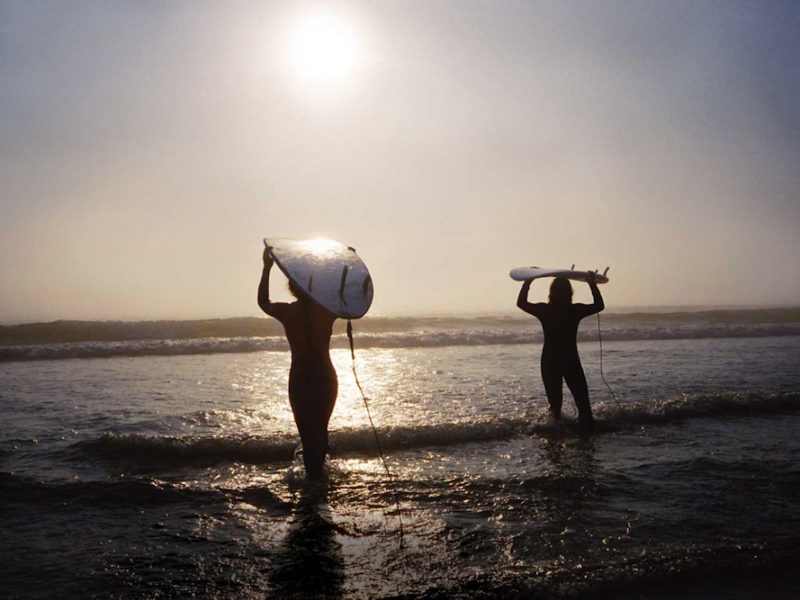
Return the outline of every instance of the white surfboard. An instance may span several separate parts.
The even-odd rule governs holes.
[[[279,239],[265,238],[264,241],[275,263],[290,280],[304,291],[316,302],[338,317],[350,319],[360,318],[369,310],[373,297],[373,285],[368,269],[353,249],[333,240],[325,239]]]
[[[590,273],[594,273],[596,282],[599,284],[607,283],[609,279],[606,275],[608,268],[601,274],[596,272],[582,271],[578,271],[571,269],[559,269],[543,268],[535,267],[521,267],[510,270],[510,277],[517,281],[523,281],[545,277],[565,277],[568,279],[579,281],[586,281]]]

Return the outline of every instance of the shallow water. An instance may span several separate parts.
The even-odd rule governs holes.
[[[331,456],[327,483],[308,484],[295,451],[298,439],[286,398],[288,358],[284,352],[266,352],[13,361],[1,363],[0,504],[7,534],[0,537],[0,575],[7,597],[220,597],[590,598],[609,592],[626,598],[745,597],[747,589],[785,598],[800,591],[800,584],[786,567],[798,559],[800,512],[795,502],[800,485],[800,336],[606,341],[603,372],[616,397],[609,393],[600,376],[599,347],[590,341],[580,345],[600,432],[585,440],[571,426],[549,422],[538,370],[538,343],[357,349],[357,366],[395,484],[384,473],[345,349],[333,350],[341,390],[331,425]]]

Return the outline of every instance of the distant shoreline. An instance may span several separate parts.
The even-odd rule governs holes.
[[[218,338],[240,338],[282,336],[283,330],[280,322],[264,317],[233,317],[229,318],[180,320],[104,321],[62,320],[0,326],[0,346],[80,342],[118,342],[144,340]],[[689,310],[672,307],[625,311],[621,310],[603,312],[602,320],[609,325],[628,323],[650,324],[703,323],[718,325],[736,325],[800,323],[800,306],[764,308],[721,308]],[[500,315],[414,316],[368,316],[357,321],[357,330],[368,333],[401,332],[456,329],[467,327],[482,327],[491,328],[528,325],[530,320],[526,315],[509,313]],[[346,324],[343,320],[338,320],[333,333],[342,333]]]
[[[643,306],[638,305],[606,307],[602,315],[665,314],[689,314],[727,312],[770,311],[800,311],[800,304],[789,304],[761,305],[744,304],[740,305],[665,305]],[[137,318],[110,318],[91,319],[66,317],[37,320],[21,319],[0,320],[0,329],[15,327],[60,323],[169,323],[262,320],[268,317],[260,314],[249,316],[221,316],[193,317],[184,319],[167,317]],[[519,317],[528,318],[513,307],[502,311],[474,311],[447,313],[434,311],[415,313],[377,313],[373,311],[359,320],[436,319],[469,319],[482,318],[499,319]]]

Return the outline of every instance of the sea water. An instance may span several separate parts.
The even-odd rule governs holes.
[[[796,598],[800,588],[795,566],[800,555],[800,321],[765,313],[717,319],[706,314],[615,316],[602,327],[602,358],[596,321],[584,320],[579,346],[599,431],[587,439],[577,434],[570,394],[565,390],[566,423],[550,421],[539,371],[540,331],[535,318],[404,319],[356,322],[356,367],[375,427],[373,433],[343,334],[335,335],[332,357],[339,376],[339,396],[330,426],[330,458],[325,482],[307,483],[286,391],[289,357],[280,336],[196,337],[96,340],[7,343],[0,352],[0,596],[11,598],[495,598]],[[374,432],[392,477],[384,471]]]

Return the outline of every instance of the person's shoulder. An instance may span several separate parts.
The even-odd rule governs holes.
[[[301,304],[299,301],[295,301],[287,303],[283,303],[284,309],[287,314],[297,315],[303,312]]]
[[[314,303],[313,310],[317,318],[325,321],[329,321],[332,323],[338,318],[336,315],[321,305]]]
[[[291,318],[296,312],[296,302],[292,303],[282,302],[270,302],[268,313],[277,318],[282,320],[287,318]]]
[[[280,310],[292,310],[296,306],[297,302],[288,303],[286,302],[271,302],[271,306],[276,307]]]
[[[572,311],[579,313],[585,313],[586,311],[591,309],[593,305],[582,303],[574,303],[570,305]]]
[[[529,304],[529,308],[538,316],[551,311],[553,307],[549,303],[543,302],[539,302],[537,303],[533,303]]]

